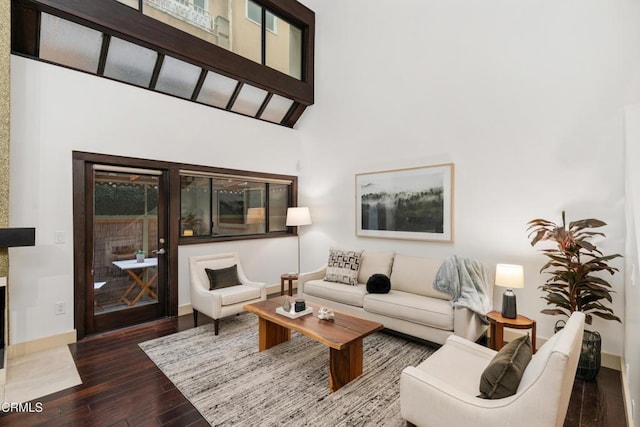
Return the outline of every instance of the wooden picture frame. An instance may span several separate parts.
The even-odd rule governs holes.
[[[356,190],[356,236],[369,237],[447,242],[453,242],[454,163],[435,165],[375,172],[356,174],[355,178]]]

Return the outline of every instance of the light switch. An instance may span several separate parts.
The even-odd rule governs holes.
[[[63,231],[56,231],[55,234],[54,240],[56,244],[60,244],[65,243],[65,232]]]

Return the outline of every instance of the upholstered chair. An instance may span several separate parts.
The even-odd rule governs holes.
[[[497,399],[485,399],[478,397],[482,373],[494,357],[496,352],[455,335],[448,338],[445,344],[417,367],[407,367],[402,371],[400,381],[400,395],[401,413],[408,425],[425,426],[512,426],[525,425],[548,426],[562,426],[566,415],[582,345],[585,315],[581,312],[573,312],[564,329],[552,336],[532,357],[525,369],[514,395]]]
[[[234,253],[189,257],[190,277],[190,293],[194,319],[194,327],[198,322],[198,311],[212,318],[214,322],[215,336],[219,331],[219,319],[241,313],[244,305],[266,299],[266,284],[248,280],[243,271],[238,255]],[[230,271],[233,275],[233,280],[228,280]],[[216,277],[223,278],[216,282]],[[220,287],[212,289],[216,285]]]

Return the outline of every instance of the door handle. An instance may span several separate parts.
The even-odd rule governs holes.
[[[157,250],[153,250],[152,252],[159,255],[165,254],[166,252],[164,248],[160,248]]]

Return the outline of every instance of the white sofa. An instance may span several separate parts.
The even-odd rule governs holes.
[[[503,427],[524,425],[558,427],[563,425],[569,403],[582,344],[585,314],[581,312],[574,312],[563,329],[548,340],[534,355],[524,370],[516,392],[513,396],[490,400],[477,397],[482,374],[497,352],[454,336],[450,337],[444,346],[416,367],[409,366],[402,371],[400,381],[400,399],[401,413],[408,425],[425,426],[478,426]]]
[[[307,301],[382,323],[385,328],[433,342],[442,345],[450,335],[454,334],[470,340],[475,341],[485,333],[487,328],[477,314],[465,308],[452,308],[449,296],[434,289],[432,285],[437,272],[444,260],[433,259],[396,254],[392,252],[381,252],[363,251],[358,276],[358,284],[354,286],[324,280],[327,265],[315,271],[300,274],[298,281],[298,296]],[[369,294],[366,289],[366,283],[369,277],[376,273],[386,274],[391,280],[391,292],[384,294]],[[487,292],[490,299],[492,295],[492,286],[488,284]]]

